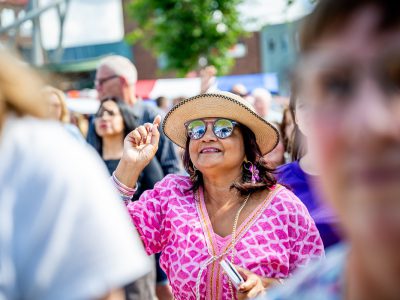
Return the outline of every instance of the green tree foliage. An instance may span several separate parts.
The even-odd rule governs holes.
[[[127,5],[129,15],[137,22],[139,28],[128,34],[127,38],[129,42],[143,41],[145,47],[151,50],[155,55],[164,57],[166,61],[164,70],[176,70],[180,76],[207,64],[215,66],[219,73],[226,73],[233,64],[233,59],[228,57],[227,52],[237,41],[238,37],[244,33],[239,20],[239,14],[236,7],[243,0],[134,0]]]

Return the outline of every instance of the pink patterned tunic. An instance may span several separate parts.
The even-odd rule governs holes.
[[[201,299],[232,299],[228,281],[219,264],[220,258],[213,262],[212,258],[216,257],[230,248],[232,236],[221,237],[214,233],[207,212],[201,188],[196,195],[191,191],[187,191],[192,185],[189,177],[176,175],[168,175],[151,190],[144,193],[138,201],[129,203],[127,207],[134,223],[140,235],[148,254],[162,252],[160,260],[161,266],[168,276],[175,299],[196,299],[196,281],[199,275],[199,290]],[[286,278],[299,266],[305,265],[310,259],[323,256],[324,252],[322,242],[313,220],[304,205],[293,193],[281,186],[276,185],[265,200],[237,227],[234,263],[247,269],[263,277]],[[231,252],[227,251],[226,257],[230,259]]]

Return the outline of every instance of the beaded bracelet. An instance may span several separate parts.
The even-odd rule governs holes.
[[[115,171],[114,171],[111,177],[112,182],[114,186],[115,186],[121,197],[124,202],[130,201],[137,190],[138,189],[138,185],[137,182],[134,188],[131,188],[125,185],[118,180],[115,174]]]

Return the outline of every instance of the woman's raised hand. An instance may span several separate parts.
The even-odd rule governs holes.
[[[115,175],[121,183],[128,187],[134,188],[140,174],[155,155],[158,148],[158,144],[160,135],[158,129],[161,120],[161,116],[157,115],[152,123],[147,123],[137,128],[128,134],[124,141],[124,146],[123,155],[115,171]]]
[[[124,146],[123,159],[124,161],[134,165],[136,169],[137,168],[143,169],[151,160],[155,155],[158,148],[159,139],[160,135],[158,128],[161,121],[161,116],[157,115],[152,123],[146,123],[138,127],[127,135],[124,141]]]

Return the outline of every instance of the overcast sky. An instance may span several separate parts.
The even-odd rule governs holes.
[[[65,24],[63,46],[67,47],[116,42],[121,40],[124,35],[121,0],[70,0],[70,5]],[[241,18],[244,24],[246,29],[251,31],[258,30],[265,24],[271,24],[280,23],[297,19],[309,12],[312,8],[309,0],[295,0],[294,4],[288,8],[286,5],[287,0],[245,0],[243,4],[238,7],[242,14]],[[41,19],[44,46],[48,49],[56,48],[59,32],[59,25],[54,8],[44,13]],[[39,0],[40,5],[46,5],[54,0]]]
[[[239,9],[243,14],[242,20],[246,29],[250,31],[259,30],[263,26],[267,24],[274,24],[286,22],[298,19],[307,14],[312,10],[312,6],[309,0],[295,0],[291,6],[287,7],[287,0],[245,0],[243,4],[239,6]]]

